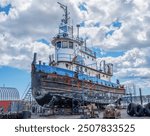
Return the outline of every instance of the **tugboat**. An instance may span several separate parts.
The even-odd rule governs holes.
[[[91,50],[87,47],[86,43],[79,35],[79,31],[80,25],[77,25],[77,36],[74,36],[73,27],[69,22],[69,14],[67,6],[60,3],[58,3],[64,12],[63,18],[59,26],[59,31],[57,35],[53,38],[51,47],[53,46],[55,50],[49,57],[49,64],[41,63],[41,61],[37,62],[37,54],[35,53],[33,58],[31,76],[31,84],[32,92],[33,96],[39,105],[44,106],[49,105],[50,107],[59,106],[68,107],[72,107],[73,104],[77,106],[82,103],[86,104],[93,103],[97,105],[106,105],[117,102],[125,93],[125,89],[123,85],[120,85],[119,80],[117,84],[110,81],[113,75],[113,64],[107,63],[103,59],[99,64],[96,60],[96,53]]]

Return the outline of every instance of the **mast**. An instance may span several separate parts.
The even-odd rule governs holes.
[[[68,37],[73,38],[73,25],[72,27],[69,23],[70,16],[69,18],[70,11],[69,13],[68,10],[67,6],[62,4],[63,3],[57,2],[63,10],[64,11],[63,18],[61,21],[60,25],[59,26],[59,34],[57,34],[61,37]]]
[[[71,13],[68,12],[68,10],[67,6],[62,4],[63,3],[57,2],[64,11],[65,15],[64,13],[64,17],[63,22],[66,24],[68,24],[68,20],[71,18],[67,16]]]

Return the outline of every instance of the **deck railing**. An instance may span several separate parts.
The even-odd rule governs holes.
[[[63,61],[61,60],[66,61],[67,61],[71,62],[73,60],[74,56],[75,55],[63,53],[59,53],[57,56],[57,60],[59,61]]]

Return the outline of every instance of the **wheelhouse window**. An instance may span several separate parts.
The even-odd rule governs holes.
[[[62,48],[68,48],[68,42],[67,41],[63,41],[62,44]]]
[[[73,49],[73,42],[69,42],[69,48]]]
[[[60,48],[61,48],[61,41],[58,41],[56,44],[57,47]]]

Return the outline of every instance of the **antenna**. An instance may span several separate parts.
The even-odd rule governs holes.
[[[68,20],[71,18],[67,16],[71,13],[68,13],[68,9],[67,6],[62,4],[63,3],[57,2],[64,11],[65,12],[65,16],[64,14],[65,18],[63,20],[64,23],[67,24],[68,24]]]

